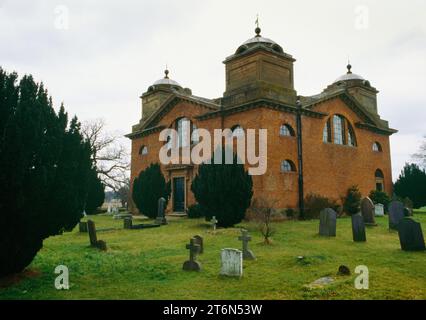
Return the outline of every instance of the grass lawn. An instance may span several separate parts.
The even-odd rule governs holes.
[[[289,221],[277,223],[272,245],[264,245],[260,235],[252,225],[245,223],[240,224],[252,232],[251,248],[257,257],[257,261],[244,261],[244,277],[239,280],[219,276],[221,248],[240,248],[242,243],[237,240],[239,228],[219,229],[214,235],[203,219],[193,220],[178,218],[170,221],[169,225],[154,229],[136,230],[122,230],[123,221],[104,216],[93,216],[97,228],[116,227],[121,229],[110,231],[98,232],[98,239],[107,241],[108,251],[102,252],[89,247],[88,234],[80,234],[77,227],[73,232],[47,239],[43,248],[29,267],[28,275],[16,284],[0,289],[0,299],[426,299],[426,252],[401,252],[397,231],[388,231],[388,216],[376,219],[380,226],[367,228],[367,243],[353,243],[350,218],[337,219],[337,238],[322,238],[318,236],[318,220],[308,221]],[[197,234],[204,236],[205,252],[198,258],[202,265],[202,272],[186,272],[182,270],[182,263],[189,258],[185,246],[191,237]],[[68,266],[70,273],[70,291],[59,291],[54,288],[55,267],[62,264]],[[369,290],[354,289],[355,270],[356,265],[366,265],[369,269]],[[310,289],[303,286],[323,276],[333,276],[337,280],[324,288]],[[335,276],[340,264],[347,265],[353,273],[349,276]],[[426,232],[426,215],[418,212],[415,216]],[[298,261],[297,256],[305,256],[303,262]]]

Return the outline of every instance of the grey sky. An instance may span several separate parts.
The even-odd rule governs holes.
[[[426,0],[398,1],[371,0],[357,1],[325,0],[321,1],[234,1],[205,0],[153,1],[104,1],[84,0],[62,1],[0,0],[0,65],[7,70],[33,74],[37,81],[43,81],[53,96],[56,106],[63,100],[68,111],[83,120],[101,117],[108,123],[109,129],[127,134],[140,117],[140,95],[152,83],[163,76],[164,67],[168,64],[172,78],[192,90],[195,95],[212,98],[221,96],[225,87],[224,58],[233,53],[240,44],[254,35],[256,14],[259,14],[263,36],[273,39],[297,59],[295,66],[295,86],[300,95],[309,95],[318,93],[344,72],[349,57],[354,71],[367,79],[380,91],[378,100],[381,117],[390,121],[390,126],[400,131],[391,138],[394,180],[399,173],[403,165],[417,149],[426,130],[426,98],[424,87],[426,83]],[[58,19],[64,6],[68,11],[68,29],[58,29]]]

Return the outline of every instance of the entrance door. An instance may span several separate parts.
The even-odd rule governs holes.
[[[184,187],[185,189],[185,184],[184,177],[176,177],[178,178],[173,178],[173,211],[176,212],[184,212],[185,206],[185,192]]]

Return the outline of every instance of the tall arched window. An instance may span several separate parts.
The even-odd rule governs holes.
[[[384,175],[381,169],[377,169],[375,172],[375,176],[376,190],[380,191],[384,191]]]
[[[354,132],[352,127],[348,122],[347,125],[347,137],[348,135],[347,141],[347,145],[355,147],[356,145],[356,141]]]
[[[331,130],[330,119],[328,119],[324,127],[323,132],[323,142],[324,142],[328,143],[331,142]]]
[[[295,133],[292,127],[288,124],[284,124],[280,126],[280,136],[295,136]]]
[[[283,160],[281,163],[281,172],[295,172],[296,170],[295,164],[290,160]]]
[[[189,119],[184,117],[179,119],[178,119],[177,123],[178,141],[178,147],[186,147],[190,145],[190,141],[188,141],[188,137],[190,137],[190,131],[191,123]]]
[[[327,143],[332,141],[334,144],[345,145],[356,147],[357,145],[356,139],[355,132],[351,124],[344,116],[336,114],[329,118],[326,123],[323,129],[323,142]]]
[[[148,154],[148,150],[147,146],[144,146],[144,145],[140,147],[139,151],[139,155],[144,155]]]
[[[344,130],[345,132],[344,123],[344,119],[342,116],[338,115],[334,115],[333,118],[334,141],[335,144],[338,144],[343,145],[345,141],[344,140]]]
[[[194,123],[192,126],[191,142],[194,144],[198,144],[200,140],[198,128]]]
[[[381,143],[375,142],[374,141],[372,148],[374,152],[382,152],[382,148],[380,144]]]

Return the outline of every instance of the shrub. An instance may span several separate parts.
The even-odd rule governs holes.
[[[317,194],[311,193],[305,197],[304,202],[304,207],[305,209],[304,214],[304,218],[307,219],[315,219],[319,218],[320,213],[323,209],[327,208],[331,208],[337,211],[339,206],[336,200],[331,200],[326,197]]]
[[[361,194],[357,186],[353,186],[348,189],[347,194],[344,200],[343,208],[345,212],[349,215],[357,214],[360,210]]]
[[[296,211],[294,209],[290,208],[289,208],[285,210],[286,217],[290,218],[294,218],[296,215]]]
[[[31,76],[24,76],[17,85],[18,76],[14,73],[9,74],[0,69],[0,183],[2,190],[0,194],[0,219],[1,223],[0,242],[0,277],[19,272],[29,265],[42,246],[44,239],[73,229],[82,217],[87,195],[89,174],[92,166],[90,145],[82,138],[79,121],[74,117],[70,122],[63,106],[56,112],[43,84],[36,84]]]
[[[254,221],[256,221],[258,225],[258,229],[262,235],[264,240],[264,244],[271,244],[271,237],[276,231],[272,224],[273,208],[277,202],[261,197],[254,200],[250,208],[254,215]]]
[[[413,204],[413,208],[419,208],[426,205],[426,172],[419,167],[418,165],[414,164],[406,164],[403,169],[398,179],[394,185],[394,191],[399,197],[403,198],[408,197],[412,200]]]
[[[151,165],[139,174],[139,176],[134,179],[132,196],[134,202],[141,213],[150,218],[156,218],[158,213],[158,202],[159,198],[164,197],[166,200],[166,208],[170,194],[170,190],[160,169],[160,165],[157,163]]]
[[[369,197],[373,202],[375,204],[380,204],[384,205],[384,208],[385,212],[388,212],[388,206],[391,200],[389,196],[385,192],[376,190],[372,190],[369,195]]]
[[[92,169],[89,180],[88,187],[88,194],[85,207],[86,214],[98,214],[103,211],[96,210],[103,204],[105,198],[105,194],[104,190],[105,188],[102,182],[97,175],[96,170]]]
[[[190,206],[189,206],[187,210],[188,218],[193,219],[204,217],[205,217],[205,212],[199,204],[198,203]]]
[[[238,164],[236,155],[234,153],[233,164],[225,164],[225,152],[222,152],[222,164],[214,164],[214,155],[208,164],[204,163],[199,166],[198,172],[192,183],[191,188],[197,201],[206,211],[206,219],[210,220],[212,216],[216,216],[219,226],[224,227],[229,227],[241,222],[245,215],[246,210],[250,205],[253,193],[252,188],[252,178],[244,168],[244,164]]]

